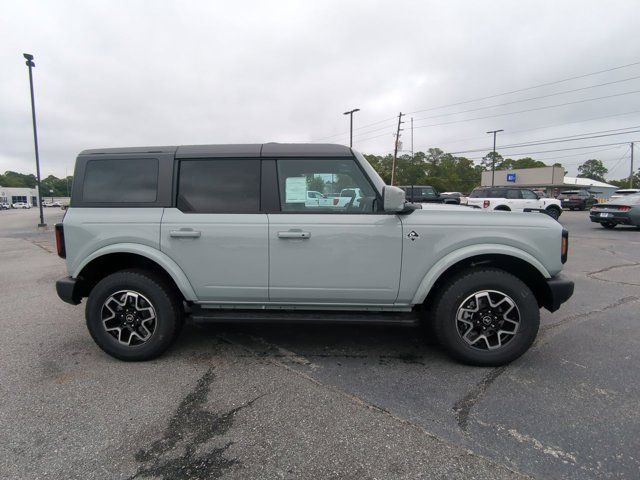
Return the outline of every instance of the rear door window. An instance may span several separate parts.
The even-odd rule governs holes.
[[[180,161],[177,200],[177,208],[186,213],[260,213],[260,159],[199,159],[197,160],[184,160]]]

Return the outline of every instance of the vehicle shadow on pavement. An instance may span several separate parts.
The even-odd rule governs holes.
[[[338,362],[342,359],[356,359],[375,360],[381,365],[398,362],[406,364],[426,365],[432,362],[453,363],[429,333],[418,327],[389,326],[351,325],[255,324],[195,324],[187,323],[180,337],[167,355],[187,355],[191,352],[203,353],[214,342],[220,341],[234,344],[242,348],[251,356],[295,359],[296,363],[309,364],[319,361],[333,361]]]

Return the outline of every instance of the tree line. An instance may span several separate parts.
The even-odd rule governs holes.
[[[65,178],[59,178],[53,175],[49,176],[41,180],[41,194],[45,197],[51,196],[58,197],[66,197],[70,195],[73,181],[73,176],[69,176]],[[7,171],[3,174],[0,174],[0,186],[7,187],[35,188],[37,183],[35,175],[31,174],[23,174],[12,171]]]

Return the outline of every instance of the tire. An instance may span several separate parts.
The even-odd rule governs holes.
[[[435,300],[433,324],[437,339],[450,356],[463,363],[478,366],[500,366],[511,362],[526,352],[535,339],[539,328],[539,306],[533,292],[517,277],[497,268],[484,268],[463,271],[449,280]],[[486,322],[488,318],[497,325],[494,332],[484,331],[480,327],[493,328]],[[459,315],[473,315],[473,319],[467,320],[468,324],[458,320]],[[477,302],[475,314],[462,308],[471,306],[471,302]],[[494,304],[495,309],[484,309],[490,306],[488,299]],[[507,334],[507,330],[513,331],[513,334]],[[516,308],[510,307],[510,301]],[[499,300],[506,297],[507,301]]]
[[[615,228],[617,224],[613,222],[601,222],[601,226],[606,229],[613,229]]]
[[[89,295],[85,310],[87,327],[96,344],[109,355],[124,361],[143,361],[156,358],[166,351],[179,334],[182,324],[182,318],[179,299],[175,291],[161,279],[154,277],[152,273],[141,270],[124,270],[109,275],[96,284]],[[131,325],[124,325],[125,321],[131,322]],[[121,315],[127,318],[117,318]]]
[[[561,214],[561,213],[559,209],[555,207],[550,207],[546,209],[547,214],[552,218],[557,221],[559,218]]]
[[[499,206],[494,209],[496,211],[511,211],[511,209],[509,207],[505,206]]]

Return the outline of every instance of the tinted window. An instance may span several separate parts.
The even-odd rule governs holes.
[[[84,178],[82,198],[85,202],[108,203],[146,203],[155,202],[157,197],[158,177],[158,159],[106,159],[104,160],[91,160],[87,162]]]
[[[521,191],[522,195],[522,198],[527,199],[538,199],[538,197],[533,191],[529,190],[523,190]]]
[[[521,199],[522,197],[520,190],[508,190],[506,194],[506,198],[509,199]]]
[[[177,206],[182,212],[205,213],[259,213],[260,183],[260,160],[210,160],[183,160],[180,164],[177,202]]]
[[[436,197],[437,195],[433,187],[414,187],[414,191],[413,194],[414,196],[431,197]]]
[[[369,213],[374,211],[379,205],[375,191],[354,160],[348,159],[341,160],[327,159],[293,159],[291,160],[278,160],[277,164],[280,195],[281,210],[285,212],[326,213]],[[308,198],[307,194],[309,190],[319,192],[324,196],[315,198]]]

